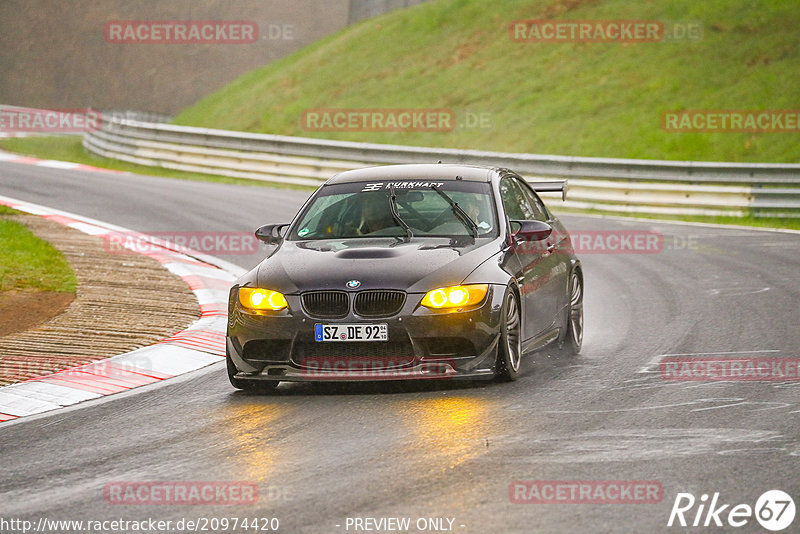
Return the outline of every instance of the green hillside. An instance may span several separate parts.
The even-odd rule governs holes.
[[[799,162],[800,130],[788,133],[671,133],[661,129],[661,113],[684,109],[737,110],[800,109],[800,10],[795,0],[765,0],[745,2],[680,0],[632,2],[625,0],[501,0],[437,0],[365,22],[323,40],[287,58],[248,73],[224,89],[205,98],[175,119],[178,124],[332,139],[521,152],[610,157],[701,160]],[[520,19],[601,20],[617,19],[636,20],[702,23],[702,38],[667,42],[605,43],[578,42],[556,43],[512,41],[508,24]],[[304,111],[320,109],[454,109],[458,125],[452,132],[313,132],[300,124]]]

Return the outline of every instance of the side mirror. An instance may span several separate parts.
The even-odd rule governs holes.
[[[553,228],[548,224],[544,222],[535,220],[528,220],[516,221],[511,221],[512,229],[512,238],[516,241],[520,240],[537,241],[542,241],[551,235]]]
[[[267,244],[274,245],[280,244],[283,240],[282,230],[288,226],[287,222],[282,224],[270,224],[262,226],[255,231],[255,236],[261,241]]]

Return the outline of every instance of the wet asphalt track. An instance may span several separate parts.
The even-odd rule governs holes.
[[[677,492],[720,493],[720,502],[752,505],[765,490],[783,489],[800,504],[800,382],[666,382],[653,364],[664,354],[725,353],[719,357],[754,356],[797,357],[800,346],[800,235],[568,216],[563,218],[569,230],[657,230],[665,235],[666,250],[656,254],[582,254],[586,280],[586,332],[583,352],[577,357],[557,359],[543,353],[527,359],[525,375],[515,383],[478,385],[434,384],[281,385],[277,397],[257,397],[233,391],[220,364],[159,384],[59,411],[0,426],[0,518],[106,520],[278,517],[281,532],[344,533],[347,517],[451,518],[454,532],[680,532],[688,529],[665,527]],[[143,231],[251,231],[262,223],[288,221],[308,192],[59,170],[0,162],[0,194],[37,203]],[[256,506],[122,506],[105,503],[102,488],[111,481],[245,481],[258,483],[262,497]],[[659,504],[511,504],[509,483],[516,480],[658,480],[665,495]],[[248,268],[256,264],[258,257],[228,255],[223,258]],[[735,532],[764,532],[753,519]]]

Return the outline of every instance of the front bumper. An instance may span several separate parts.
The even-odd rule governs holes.
[[[232,288],[226,344],[228,356],[238,371],[235,378],[245,380],[299,381],[369,381],[435,379],[489,379],[493,377],[500,332],[502,303],[505,287],[492,284],[482,305],[459,312],[438,312],[419,306],[423,294],[408,294],[402,310],[392,317],[366,319],[355,315],[351,308],[348,316],[334,320],[312,317],[303,308],[300,295],[286,295],[289,308],[278,312],[252,312],[241,307],[236,298],[238,287]],[[315,342],[314,327],[317,323],[332,324],[371,324],[384,323],[388,325],[388,342]]]

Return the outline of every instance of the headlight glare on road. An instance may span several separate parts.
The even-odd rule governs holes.
[[[422,300],[421,304],[426,307],[434,309],[460,308],[472,306],[478,304],[483,301],[488,290],[488,284],[472,284],[474,285],[456,286],[452,286],[443,288],[439,288],[429,291]]]
[[[239,289],[238,295],[240,304],[247,309],[258,310],[265,310],[278,311],[287,307],[287,303],[283,294],[271,290],[259,288],[249,288],[243,287]]]

